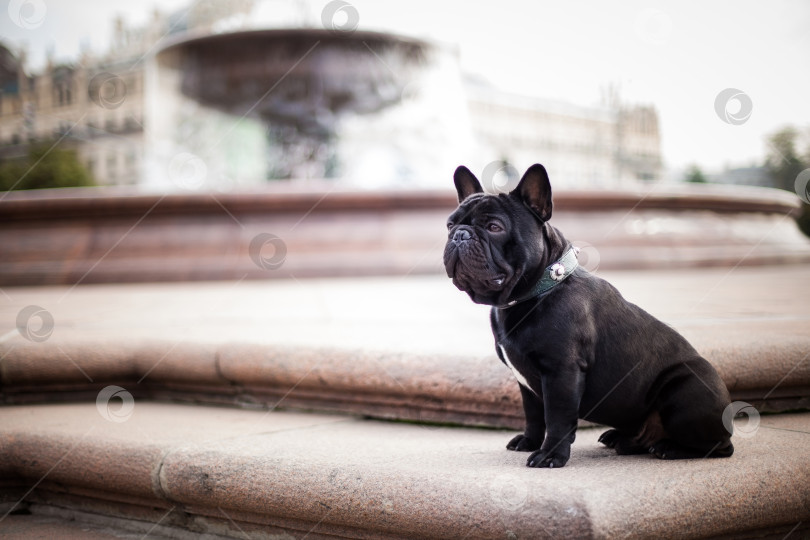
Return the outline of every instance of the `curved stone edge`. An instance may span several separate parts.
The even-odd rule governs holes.
[[[244,192],[152,193],[125,187],[99,188],[64,188],[8,192],[0,202],[0,221],[28,221],[44,218],[85,216],[89,214],[140,217],[148,210],[156,214],[188,214],[227,210],[238,214],[246,211],[291,213],[306,212],[317,206],[319,210],[438,209],[450,212],[458,204],[453,190],[408,190],[362,191],[341,189],[328,182],[309,189],[280,184],[272,188]],[[600,190],[555,190],[555,205],[561,211],[628,209],[688,210],[702,211],[790,214],[800,211],[801,201],[796,194],[777,189],[746,186],[724,186],[715,185],[696,188],[692,186],[655,186],[647,191],[622,189]],[[323,197],[326,190],[330,196]]]
[[[429,538],[549,537],[554,538],[669,537],[675,530],[682,538],[703,538],[749,531],[784,531],[810,519],[810,461],[804,449],[810,436],[807,415],[767,417],[755,438],[736,439],[737,452],[733,458],[666,462],[646,456],[618,456],[597,444],[595,430],[581,432],[568,467],[556,471],[523,468],[524,455],[507,452],[499,445],[502,434],[476,430],[427,430],[410,426],[297,415],[307,425],[267,425],[241,433],[234,423],[251,424],[261,412],[233,411],[217,419],[215,408],[154,404],[140,407],[141,425],[102,427],[92,403],[60,410],[63,406],[0,409],[1,471],[6,482],[12,476],[25,485],[38,481],[29,502],[71,507],[197,531],[224,534],[290,532],[311,537],[384,538],[418,537]],[[175,429],[187,430],[189,422],[199,427],[186,438],[171,434]],[[154,475],[159,476],[160,489],[148,488]],[[287,413],[280,413],[272,421],[290,422]],[[19,427],[29,417],[31,427]],[[15,414],[17,427],[8,427]]]
[[[315,410],[421,422],[500,427],[523,429],[523,415],[517,383],[494,355],[475,357],[237,343],[205,344],[167,341],[75,340],[53,338],[43,343],[32,343],[19,338],[0,344],[0,393],[5,403],[23,403],[95,399],[100,389],[113,384],[123,387],[136,398],[237,405],[250,408]],[[810,336],[791,334],[770,338],[741,329],[718,340],[715,328],[691,328],[686,336],[718,370],[734,400],[747,401],[763,413],[810,408]]]
[[[27,493],[25,502],[75,508],[86,511],[179,527],[193,531],[235,535],[240,531],[262,534],[271,532],[305,534],[309,537],[380,538],[420,537],[425,538],[489,538],[505,534],[507,528],[524,538],[536,531],[535,519],[544,519],[544,528],[566,537],[589,536],[590,527],[583,503],[554,488],[538,492],[531,507],[516,513],[492,498],[490,481],[470,481],[469,469],[464,479],[430,465],[416,468],[399,454],[373,464],[341,449],[356,447],[357,433],[373,441],[379,438],[363,422],[351,421],[347,434],[336,428],[333,420],[310,420],[310,426],[270,427],[240,434],[225,424],[253,411],[232,411],[227,420],[210,420],[206,408],[141,404],[139,414],[151,416],[152,427],[145,425],[127,430],[125,426],[100,427],[92,405],[74,405],[60,427],[50,432],[40,426],[62,418],[61,405],[26,413],[39,421],[34,428],[0,426],[1,470],[5,483],[15,478],[21,486],[35,482],[35,490]],[[333,458],[307,457],[307,432],[313,428],[322,428],[318,438],[332,440],[338,449]],[[201,432],[182,440],[166,440],[165,432],[197,420]],[[413,426],[383,425],[401,435],[404,430],[419,439],[423,434],[435,440],[438,436]],[[16,411],[5,409],[0,415],[7,419]],[[565,508],[579,508],[578,512],[566,515]],[[279,444],[279,457],[271,450]],[[156,476],[160,486],[150,485]]]
[[[151,194],[140,192],[78,189],[43,193],[10,193],[0,201],[0,240],[5,256],[0,261],[0,286],[122,282],[269,279],[320,276],[395,275],[442,273],[441,250],[446,232],[443,225],[456,200],[449,192],[347,192],[341,191],[299,192],[272,190],[250,193]],[[810,263],[810,242],[788,217],[799,207],[796,195],[775,190],[686,190],[639,192],[557,192],[554,223],[572,242],[589,245],[598,252],[601,268],[665,268]],[[251,245],[262,234],[273,234],[284,243],[286,256],[279,266],[257,264]]]

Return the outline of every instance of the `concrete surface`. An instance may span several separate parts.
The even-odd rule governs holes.
[[[495,356],[486,307],[474,305],[444,277],[331,279],[254,282],[6,288],[0,312],[0,383],[4,401],[13,403],[94,397],[107,384],[119,384],[138,398],[172,399],[351,412],[373,416],[516,427],[523,424],[516,382]],[[778,267],[639,272],[600,272],[630,299],[682,332],[719,370],[734,399],[749,402],[764,412],[810,407],[810,266]],[[29,305],[39,306],[53,318],[52,328],[38,330],[42,318],[31,316],[27,338],[15,326],[20,314]]]
[[[524,468],[526,456],[503,449],[514,432],[383,422],[348,416],[278,411],[285,408],[347,412],[380,417],[517,427],[523,424],[515,380],[494,356],[485,306],[475,306],[444,277],[420,277],[15,288],[0,289],[0,388],[5,406],[0,408],[0,517],[0,537],[58,537],[295,538],[809,538],[810,527],[810,413],[759,416],[759,425],[740,418],[731,459],[665,462],[646,456],[618,456],[596,443],[600,430],[581,429],[568,466],[555,471]],[[806,406],[810,390],[810,266],[780,267],[644,272],[600,272],[633,301],[677,328],[717,367],[735,398],[752,404],[760,412]],[[223,402],[272,409],[260,411],[198,405]],[[153,402],[191,400],[196,406]]]
[[[174,528],[258,539],[287,531],[292,537],[411,538],[671,538],[744,537],[749,533],[771,537],[803,538],[810,532],[810,414],[763,416],[758,426],[732,438],[737,452],[729,459],[662,461],[649,456],[619,456],[595,442],[601,430],[580,429],[568,466],[557,470],[530,469],[524,465],[527,454],[505,451],[511,431],[427,427],[338,416],[254,411],[138,402],[126,416],[110,422],[94,403],[0,407],[0,477],[23,493],[32,488],[22,505],[35,515],[68,505],[88,514],[105,514],[114,500],[114,516],[159,535]],[[0,522],[0,534],[13,528],[20,518]],[[6,511],[17,501],[5,500]]]
[[[145,534],[136,530],[126,530],[124,523],[110,524],[98,524],[99,518],[91,517],[86,521],[77,520],[75,513],[46,511],[44,515],[37,514],[11,515],[0,521],[0,536],[5,540],[105,540],[144,540]],[[153,540],[168,539],[168,536],[158,535],[151,532],[146,537]]]
[[[493,347],[486,307],[474,305],[443,276],[392,277],[146,284],[131,284],[0,288],[0,336],[6,344],[26,342],[14,333],[19,311],[27,305],[40,305],[54,317],[53,331],[48,340],[66,337],[97,339],[122,337],[177,342],[223,343],[232,342],[305,346],[323,346],[393,351],[461,354],[488,354]],[[659,271],[595,271],[618,288],[626,298],[684,332],[700,335],[700,329],[713,326],[721,333],[746,325],[764,336],[785,327],[784,334],[810,335],[810,265]]]

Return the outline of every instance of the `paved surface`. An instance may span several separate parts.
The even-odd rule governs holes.
[[[372,409],[411,419],[442,420],[448,412],[501,425],[521,422],[515,382],[493,355],[486,308],[474,305],[442,276],[419,277],[11,288],[0,291],[0,384],[5,395],[34,395],[46,387],[52,396],[74,388],[87,388],[86,403],[0,407],[0,514],[5,514],[34,486],[24,503],[35,515],[10,515],[0,522],[0,536],[36,537],[64,524],[79,536],[128,534],[177,536],[179,530],[238,536],[289,532],[297,537],[502,537],[697,538],[755,530],[779,539],[810,536],[810,414],[762,416],[759,426],[742,425],[734,440],[737,451],[731,459],[664,462],[645,456],[620,457],[600,447],[597,430],[581,430],[569,466],[555,472],[525,469],[525,456],[503,450],[511,432],[386,423],[347,416],[270,412],[160,404],[138,397],[137,388],[153,383],[170,398],[177,392],[199,399],[227,390],[273,407],[282,404],[359,412]],[[736,396],[806,398],[810,393],[810,266],[601,273],[629,299],[680,330],[715,364]],[[132,409],[95,406],[99,388],[120,383],[136,395]],[[116,516],[124,522],[86,523],[47,513],[63,506],[87,516]]]
[[[18,337],[14,330],[20,310],[29,305],[39,305],[54,317],[52,338],[103,338],[108,336],[216,343],[234,342],[377,349],[392,351],[467,354],[490,354],[493,348],[486,307],[472,304],[445,276],[414,276],[402,278],[363,278],[148,284],[131,284],[4,288],[0,294],[0,334],[7,341]],[[626,298],[687,334],[702,335],[702,329],[713,327],[709,335],[741,328],[756,329],[763,335],[810,335],[810,265],[637,272],[596,272],[616,286]]]
[[[53,399],[65,389],[95,391],[112,382],[148,398],[181,397],[198,401],[212,400],[349,412],[379,416],[517,427],[523,423],[516,383],[495,357],[486,307],[474,305],[444,277],[431,277],[221,282],[185,284],[107,285],[5,289],[6,300],[0,307],[0,386],[10,401]],[[614,272],[604,274],[625,296],[677,328],[716,366],[735,399],[753,403],[762,410],[796,409],[810,404],[810,266],[771,267],[658,272]],[[38,310],[44,313],[30,316],[22,334],[15,327],[22,314]]]
[[[512,432],[450,428],[435,428],[324,415],[250,411],[194,406],[139,403],[126,416],[108,421],[93,404],[0,407],[0,476],[21,479],[22,488],[40,482],[29,499],[36,514],[39,501],[71,500],[85,511],[94,511],[103,499],[123,501],[116,512],[136,516],[141,527],[158,534],[173,526],[206,523],[215,532],[242,536],[279,526],[297,537],[333,534],[354,537],[490,538],[696,538],[763,529],[799,538],[810,533],[810,414],[763,416],[759,425],[732,438],[737,452],[729,459],[662,461],[649,456],[620,456],[596,443],[600,430],[580,430],[569,464],[558,471],[525,468],[526,454],[503,449]],[[0,535],[16,526],[18,518],[0,523]]]
[[[105,540],[144,540],[144,532],[128,531],[118,525],[101,525],[88,520],[88,522],[76,521],[75,516],[68,512],[67,520],[61,513],[55,514],[51,513],[43,515],[9,515],[0,522],[0,536],[5,540]],[[163,539],[168,537],[151,533],[146,537],[153,540]]]

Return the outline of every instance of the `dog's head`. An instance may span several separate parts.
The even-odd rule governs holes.
[[[515,189],[509,194],[485,194],[479,181],[466,167],[461,166],[455,171],[454,180],[460,204],[447,221],[448,238],[444,253],[444,263],[447,274],[458,288],[467,293],[475,303],[502,306],[518,293],[534,285],[552,256],[556,256],[561,250],[561,239],[552,233],[546,223],[552,215],[552,199],[550,183],[545,168],[538,163],[528,169]]]

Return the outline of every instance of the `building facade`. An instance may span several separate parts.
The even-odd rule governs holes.
[[[476,147],[475,156],[485,156],[523,169],[536,162],[542,162],[556,185],[576,188],[630,186],[643,182],[660,180],[662,173],[659,126],[657,113],[653,106],[627,106],[616,103],[603,107],[584,107],[562,102],[511,94],[479,82],[470,81],[466,84],[469,113]]]
[[[30,145],[39,142],[59,142],[61,147],[75,150],[79,158],[99,185],[135,185],[141,181],[144,145],[143,106],[144,77],[143,54],[159,37],[156,32],[128,29],[118,19],[111,52],[100,59],[85,53],[76,63],[56,63],[49,59],[41,73],[29,75],[26,70],[24,53],[15,54],[0,43],[0,61],[3,67],[0,73],[0,160],[26,157]]]
[[[146,107],[167,107],[174,103],[165,96],[147,98],[150,73],[148,62],[164,37],[186,31],[216,33],[217,21],[227,21],[229,14],[203,9],[211,4],[199,0],[189,10],[166,16],[156,13],[144,27],[130,28],[120,19],[114,22],[114,40],[108,53],[99,58],[86,53],[73,65],[49,61],[40,74],[26,74],[24,52],[15,53],[0,44],[0,159],[24,157],[33,141],[55,141],[74,149],[98,185],[149,185],[151,163],[149,154],[157,145],[149,139],[148,119],[164,113]],[[661,179],[662,169],[658,115],[653,106],[626,106],[613,99],[605,107],[588,107],[507,93],[481,82],[466,78],[453,88],[466,106],[459,107],[458,127],[460,144],[453,147],[433,144],[423,152],[453,152],[452,161],[465,162],[476,171],[497,162],[509,164],[513,171],[542,161],[556,185],[575,188],[628,186]],[[365,131],[348,137],[346,144],[363,144]],[[248,13],[252,3],[248,0],[239,3],[239,13]],[[388,137],[381,132],[374,142],[380,147]],[[422,129],[428,134],[437,128],[427,121]],[[446,178],[442,171],[434,171],[437,180]],[[254,156],[254,160],[269,161],[269,156]],[[259,145],[250,151],[267,154]],[[426,144],[427,135],[412,143]],[[267,177],[253,179],[253,183],[264,182]]]

